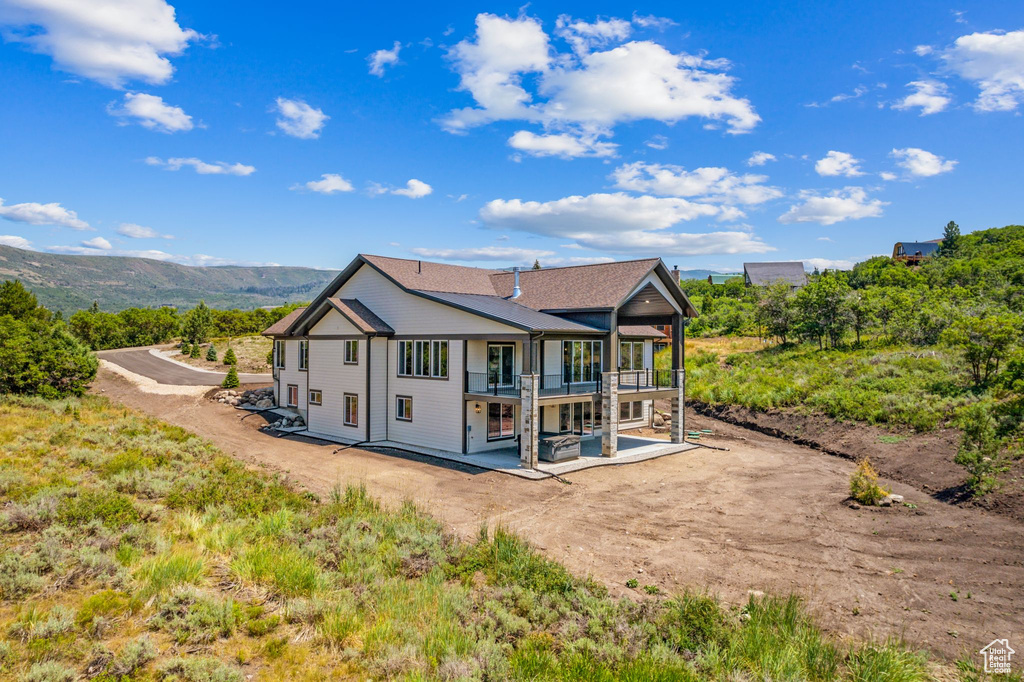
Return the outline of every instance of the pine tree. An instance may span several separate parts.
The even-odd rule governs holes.
[[[542,269],[538,259],[535,259],[535,261],[532,267],[533,270],[538,270]]]
[[[198,343],[192,345],[189,355],[190,358],[196,359],[200,358],[200,347]]]
[[[182,355],[190,355],[191,351],[191,344],[187,341],[182,341],[181,345],[181,349],[180,351]]]
[[[229,365],[233,366],[237,364],[237,359],[233,348],[229,347],[225,353],[223,357],[223,362],[225,365]]]
[[[961,243],[961,236],[959,227],[954,221],[950,221],[944,228],[943,236],[939,246],[939,254],[943,256],[954,256],[958,253]]]
[[[240,382],[236,368],[231,366],[221,385],[223,388],[230,389],[239,387]]]
[[[205,359],[210,362],[217,362],[217,353],[214,345],[211,343],[208,348]]]

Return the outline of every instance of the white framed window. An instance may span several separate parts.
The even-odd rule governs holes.
[[[308,403],[311,405],[322,405],[322,391],[317,389],[310,389],[308,392]]]
[[[297,407],[298,403],[298,385],[287,385],[287,402],[286,406],[291,407]]]
[[[397,371],[399,376],[405,376],[448,379],[448,340],[414,340],[414,341],[398,341],[398,354]]]
[[[358,425],[358,396],[354,394],[346,394],[344,396],[344,424],[347,426],[352,426],[354,427]]]
[[[639,420],[643,418],[643,401],[625,401],[619,403],[619,418],[620,422],[633,421]]]
[[[358,352],[359,341],[355,339],[344,340],[344,364],[358,364]]]
[[[502,403],[488,403],[487,436],[487,441],[505,439],[514,437],[515,418],[514,405]]]
[[[620,343],[620,351],[619,368],[622,370],[640,370],[644,369],[644,341],[625,341]]]
[[[402,421],[412,421],[413,417],[412,397],[406,396],[396,396],[396,419]]]
[[[282,340],[274,340],[274,367],[277,369],[285,369],[285,342]]]
[[[304,371],[308,370],[308,340],[303,339],[299,341],[299,349],[298,368],[300,371]]]

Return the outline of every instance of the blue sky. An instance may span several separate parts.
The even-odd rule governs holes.
[[[0,115],[0,243],[62,253],[143,255],[190,264],[263,263],[339,268],[360,252],[500,267],[531,262],[554,265],[657,255],[684,268],[735,269],[745,261],[802,259],[809,264],[842,266],[891,249],[895,240],[936,238],[951,218],[965,231],[1021,222],[1022,111],[1024,107],[1024,9],[1019,2],[793,3],[582,3],[480,4],[303,3],[284,10],[279,3],[166,2],[159,0],[0,0],[0,81],[6,94]]]

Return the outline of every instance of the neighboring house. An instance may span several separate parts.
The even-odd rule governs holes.
[[[342,442],[388,441],[464,454],[518,447],[525,465],[536,465],[538,436],[572,432],[586,438],[601,438],[602,455],[616,455],[618,430],[650,424],[653,398],[670,398],[673,402],[672,442],[683,443],[683,319],[697,314],[660,259],[509,272],[360,254],[308,307],[294,311],[262,333],[274,339],[274,380],[276,401],[303,414],[310,433]],[[664,336],[651,325],[668,325],[673,329],[672,369],[654,370],[653,341]]]
[[[803,287],[807,282],[807,276],[802,262],[763,262],[759,263],[744,263],[744,275],[746,286],[768,286],[781,281],[786,282],[793,288]]]
[[[916,265],[928,258],[936,255],[942,239],[937,239],[923,242],[896,242],[893,249],[892,259],[902,261],[910,265]]]
[[[714,285],[723,285],[732,280],[745,277],[743,273],[718,273],[709,275],[707,279],[708,283]]]

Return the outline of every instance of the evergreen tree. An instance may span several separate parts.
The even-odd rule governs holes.
[[[535,261],[532,267],[533,270],[538,270],[542,269],[538,259],[535,259]]]
[[[944,256],[955,256],[959,252],[962,241],[959,226],[953,221],[949,221],[945,227],[943,232],[943,236],[939,246],[939,255]]]
[[[208,348],[205,359],[210,362],[217,362],[217,353],[214,345],[211,343]]]
[[[239,387],[240,383],[237,370],[234,366],[231,366],[221,385],[223,388],[230,389]]]
[[[198,343],[192,345],[189,356],[191,358],[196,359],[200,358],[200,347]]]
[[[237,364],[237,359],[233,348],[229,347],[225,353],[223,357],[223,362],[225,365],[229,365],[233,366]]]
[[[212,325],[212,314],[210,310],[206,305],[204,301],[200,301],[196,307],[186,313],[182,326],[182,336],[193,344],[198,344],[204,342],[209,335]]]
[[[191,344],[187,341],[182,341],[181,345],[181,349],[180,351],[182,355],[191,355]]]
[[[0,315],[9,315],[19,320],[26,320],[30,318],[50,318],[47,310],[40,307],[34,294],[25,288],[19,280],[4,280],[0,286]]]

